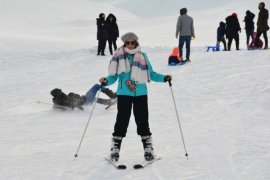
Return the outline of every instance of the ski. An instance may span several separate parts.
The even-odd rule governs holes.
[[[77,108],[82,111],[84,111],[84,108],[80,106],[73,107],[73,108],[68,106],[64,106],[51,103],[43,102],[38,100],[37,103],[38,104],[42,104],[49,105],[53,106],[54,109],[69,110],[75,110],[73,109]]]
[[[155,158],[153,160],[149,161],[147,161],[145,160],[140,163],[134,165],[133,168],[136,169],[142,169],[148,166],[149,165],[150,165],[157,161],[163,159],[160,157],[155,156]]]
[[[113,160],[109,157],[105,157],[105,161],[106,160],[111,164],[117,169],[126,169],[127,167],[127,166],[123,164],[119,164],[119,162]]]
[[[112,99],[110,104],[105,107],[105,110],[107,110],[112,106],[117,103],[117,98],[113,99]]]

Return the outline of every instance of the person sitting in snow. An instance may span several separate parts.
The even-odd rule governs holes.
[[[257,33],[255,31],[253,34],[252,41],[248,47],[249,50],[260,49],[263,47],[263,41],[260,39],[257,40],[256,37],[257,37]]]
[[[172,66],[180,64],[178,65],[181,65],[183,61],[182,60],[182,59],[179,55],[179,48],[177,47],[175,47],[170,55],[168,61],[168,65]]]
[[[109,105],[115,101],[116,99],[117,101],[117,97],[116,93],[115,93],[109,89],[102,86],[98,84],[96,84],[90,88],[85,95],[81,95],[71,92],[67,95],[60,89],[58,88],[56,88],[51,91],[51,95],[53,96],[53,101],[54,105],[57,105],[54,107],[61,106],[68,107],[73,109],[76,108],[83,110],[82,106],[91,104],[94,102],[97,91],[101,89],[101,92],[105,93],[111,99],[106,99],[98,98],[96,99],[97,103],[103,104],[105,105]]]
[[[218,47],[220,46],[220,42],[222,42],[224,46],[224,51],[228,50],[227,49],[226,47],[225,32],[225,28],[226,24],[225,23],[221,21],[217,30],[217,42],[216,46]]]

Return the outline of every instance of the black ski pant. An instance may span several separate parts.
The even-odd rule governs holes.
[[[101,52],[101,54],[104,54],[105,49],[106,45],[106,41],[108,40],[104,39],[101,39],[99,40],[98,41],[98,56]]]
[[[249,43],[250,37],[252,42],[254,30],[252,29],[250,30],[246,30],[246,36],[247,40],[246,43],[248,47],[249,45]]]
[[[108,40],[109,48],[110,53],[112,56],[113,52],[112,45],[114,46],[114,51],[118,50],[117,49],[116,39],[114,40]]]
[[[265,42],[265,46],[268,47],[268,42],[267,31],[263,31],[261,32],[257,32],[256,39],[257,42],[262,34],[263,34],[263,35]]]
[[[236,43],[236,49],[239,50],[239,35],[240,34],[236,33],[232,36],[228,37],[228,50],[232,50],[231,49],[232,40],[234,39]]]
[[[222,42],[224,46],[224,50],[226,51],[227,49],[226,42],[225,38],[221,38],[223,39],[219,39],[221,40],[217,42],[217,45],[220,45],[220,42]]]
[[[135,120],[137,127],[137,134],[141,136],[145,136],[152,135],[150,131],[148,119],[148,104],[147,95],[140,96],[134,97],[130,96],[118,95],[118,99],[117,106],[118,111],[114,128],[114,133],[111,135],[116,136],[125,137],[127,132],[127,129],[129,124],[132,108],[133,105],[133,112],[135,119]]]

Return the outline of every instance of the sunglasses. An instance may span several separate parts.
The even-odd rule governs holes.
[[[136,41],[127,41],[126,40],[125,45],[131,45],[129,44],[133,45],[136,45]]]

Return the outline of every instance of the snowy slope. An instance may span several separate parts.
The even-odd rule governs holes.
[[[1,71],[0,82],[0,145],[0,167],[1,179],[19,179],[36,180],[59,179],[63,180],[80,179],[192,179],[221,179],[266,180],[270,178],[269,168],[270,128],[269,118],[270,114],[270,51],[248,51],[244,49],[244,31],[242,34],[241,51],[234,51],[234,45],[231,52],[206,53],[204,45],[215,42],[216,24],[229,13],[237,10],[242,19],[247,8],[257,13],[257,1],[222,2],[223,6],[219,6],[212,1],[208,0],[209,6],[183,1],[187,7],[194,7],[194,12],[190,11],[196,22],[196,40],[192,42],[192,63],[183,66],[167,67],[167,59],[171,49],[178,42],[174,38],[174,28],[180,7],[175,7],[176,15],[163,12],[154,16],[147,13],[136,14],[136,9],[141,2],[133,2],[135,6],[127,6],[125,1],[103,2],[86,0],[28,1],[11,0],[7,1],[1,0],[0,15],[1,22],[0,47],[0,67]],[[136,135],[136,126],[132,116],[127,136],[122,143],[121,159],[129,168],[124,171],[117,171],[103,159],[109,153],[111,135],[117,110],[115,106],[106,112],[103,105],[97,105],[92,118],[77,160],[72,161],[90,113],[91,107],[84,111],[72,111],[64,112],[52,110],[51,106],[36,103],[37,100],[51,102],[50,90],[58,86],[65,92],[76,92],[83,95],[102,76],[106,75],[110,56],[96,57],[96,34],[95,19],[100,12],[117,14],[121,33],[133,30],[138,33],[142,44],[157,72],[173,75],[173,88],[190,159],[186,161],[170,91],[167,84],[149,83],[149,101],[150,123],[156,153],[162,156],[162,160],[145,169],[136,171],[131,168],[133,164],[143,159],[143,151],[140,137]],[[164,4],[155,3],[156,8],[160,10]],[[173,7],[165,7],[166,11],[173,10]],[[153,4],[147,4],[146,9]],[[111,88],[115,90],[115,84]]]

